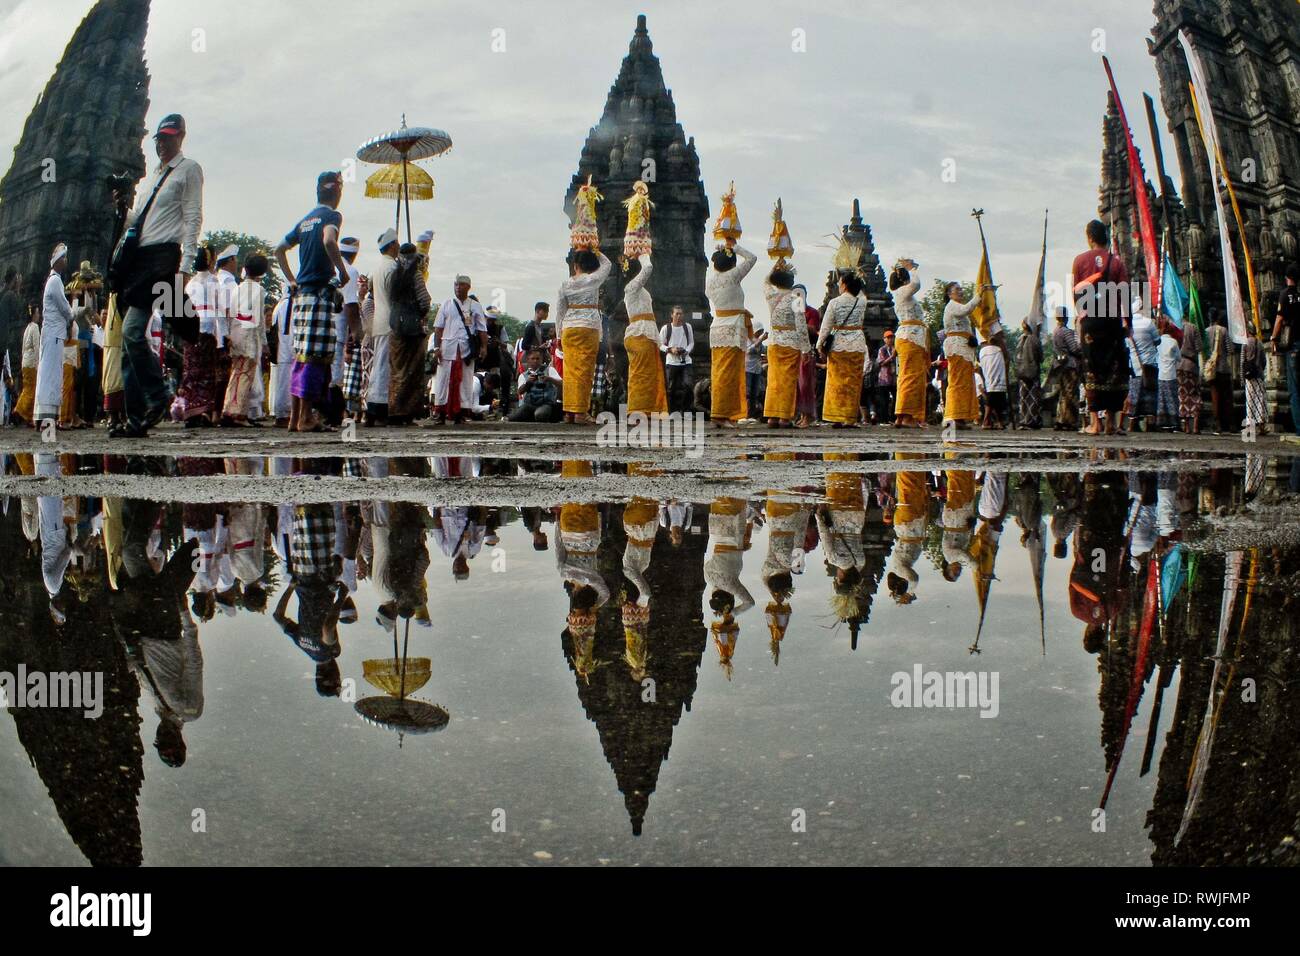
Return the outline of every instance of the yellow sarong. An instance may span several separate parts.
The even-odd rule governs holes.
[[[787,346],[772,344],[767,351],[768,362],[766,395],[763,414],[766,419],[793,420],[796,412],[798,379],[801,357],[799,350]]]
[[[748,417],[745,375],[745,350],[737,347],[713,347],[711,351],[711,418],[716,421],[727,420],[738,421]]]
[[[561,341],[564,354],[563,377],[563,409],[565,413],[586,415],[590,413],[592,389],[600,340],[600,331],[581,327],[565,327],[562,332]]]
[[[21,378],[22,382],[19,397],[14,409],[14,414],[22,418],[24,422],[29,423],[33,422],[37,368],[21,368]]]
[[[948,355],[948,378],[944,410],[944,421],[976,421],[979,415],[974,379],[974,366],[969,360],[957,355]]]
[[[65,362],[63,366],[62,389],[62,397],[58,423],[62,426],[72,425],[77,418],[77,366]]]
[[[955,470],[946,472],[946,504],[949,509],[955,511],[964,508],[973,503],[975,495],[975,480],[974,472],[969,470]]]
[[[628,358],[628,378],[627,407],[628,413],[639,412],[650,414],[668,412],[664,375],[658,344],[641,334],[624,339]]]
[[[831,351],[828,361],[822,419],[831,423],[854,424],[858,420],[864,368],[865,354],[861,352],[843,351]]]
[[[635,497],[624,507],[623,519],[625,527],[635,527],[647,524],[658,518],[658,506],[657,501],[641,497]]]
[[[928,516],[928,498],[927,471],[899,471],[896,475],[896,490],[897,504],[894,515],[895,526]]]
[[[917,422],[924,423],[926,419],[926,392],[930,359],[927,350],[907,340],[899,340],[896,347],[898,359],[898,372],[895,414],[899,416],[909,416]]]
[[[568,478],[592,477],[594,473],[591,462],[583,460],[562,460],[561,478]]]
[[[595,504],[575,503],[570,502],[562,505],[559,524],[561,532],[576,533],[586,533],[599,531],[600,527],[599,511]]]
[[[842,473],[828,472],[826,478],[826,493],[832,511],[853,512],[861,512],[865,510],[865,506],[862,488],[862,475],[858,473]]]

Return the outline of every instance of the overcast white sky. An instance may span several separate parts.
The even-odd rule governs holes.
[[[434,202],[413,205],[414,230],[435,229],[430,286],[440,299],[457,271],[470,272],[481,300],[504,289],[506,311],[526,317],[535,299],[552,300],[563,276],[568,233],[562,201],[590,126],[595,124],[642,11],[686,134],[695,138],[713,214],[729,179],[735,179],[746,244],[758,251],[765,245],[773,201],[782,196],[802,277],[818,285],[833,251],[826,237],[848,219],[852,197],[859,197],[886,267],[902,254],[919,259],[923,278],[973,279],[980,251],[971,207],[982,206],[1004,318],[1013,326],[1026,311],[1039,255],[1043,209],[1050,208],[1049,279],[1065,277],[1087,221],[1096,214],[1106,79],[1092,42],[1101,28],[1149,175],[1154,172],[1141,93],[1157,94],[1156,76],[1144,43],[1154,20],[1149,0],[990,0],[921,0],[910,5],[869,0],[566,3],[541,0],[339,2],[335,0],[154,0],[146,53],[152,75],[150,128],[167,112],[183,112],[190,128],[185,151],[206,169],[205,228],[241,230],[274,241],[313,205],[315,174],[340,165],[367,138],[407,121],[446,129],[456,143],[452,153],[424,164],[438,183]],[[6,166],[29,112],[91,0],[0,0],[0,165]],[[364,198],[359,181],[343,199],[344,231],[363,238],[362,267],[373,261],[375,237],[392,222],[392,204]],[[956,161],[956,183],[940,180],[947,158]],[[795,29],[806,31],[806,53],[791,50]],[[206,53],[192,50],[195,29],[205,30]],[[758,303],[761,281],[757,269],[746,284]],[[505,52],[490,50],[496,29],[504,30]]]

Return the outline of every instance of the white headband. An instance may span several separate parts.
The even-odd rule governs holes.
[[[59,260],[65,258],[68,250],[67,244],[60,243],[55,247],[50,260],[50,267],[53,268]]]

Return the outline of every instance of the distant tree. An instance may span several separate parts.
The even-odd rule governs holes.
[[[262,279],[263,287],[269,297],[280,298],[283,290],[282,278],[274,268],[274,245],[256,236],[225,230],[216,230],[205,233],[202,244],[211,248],[214,255],[231,244],[240,247],[239,260],[241,267],[246,258],[255,254],[261,254],[267,257],[273,266]]]

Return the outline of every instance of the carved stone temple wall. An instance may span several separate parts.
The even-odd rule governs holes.
[[[138,181],[146,170],[141,144],[145,134],[149,79],[143,52],[150,7],[150,0],[99,0],[74,33],[60,62],[28,118],[8,172],[0,182],[0,276],[15,266],[26,278],[27,295],[37,294],[47,272],[49,253],[59,240],[68,243],[71,268],[87,259],[100,271],[106,269],[115,217],[107,180],[110,174],[125,173]]]

